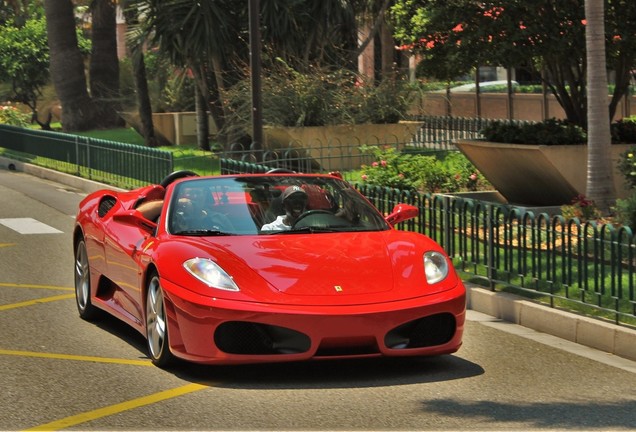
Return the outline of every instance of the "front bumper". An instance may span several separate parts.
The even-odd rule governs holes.
[[[168,328],[171,350],[178,357],[192,362],[228,364],[278,362],[314,359],[385,356],[425,356],[447,354],[457,351],[461,347],[466,307],[465,289],[460,280],[452,289],[432,295],[406,300],[366,305],[338,306],[290,306],[232,301],[203,297],[194,302],[191,296],[183,295],[184,288],[163,280],[168,321]]]

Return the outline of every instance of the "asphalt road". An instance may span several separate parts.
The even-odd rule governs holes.
[[[89,324],[78,317],[74,301],[71,233],[75,209],[83,194],[64,186],[0,168],[0,405],[0,430],[399,430],[636,430],[636,364],[470,311],[462,349],[453,355],[434,358],[319,362],[234,367],[183,365],[166,372],[149,363],[141,336],[112,318]]]

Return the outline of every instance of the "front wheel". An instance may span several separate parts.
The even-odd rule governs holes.
[[[76,245],[75,260],[75,275],[74,279],[76,302],[78,311],[81,318],[85,320],[93,320],[98,314],[98,309],[92,304],[91,297],[90,266],[85,242],[82,238]]]
[[[174,357],[169,348],[169,339],[163,292],[160,283],[159,276],[155,273],[150,277],[147,288],[146,303],[146,335],[148,351],[149,356],[153,364],[162,368],[168,366],[174,361]]]

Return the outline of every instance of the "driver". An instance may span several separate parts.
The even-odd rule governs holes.
[[[307,205],[308,199],[307,193],[300,186],[290,186],[285,189],[282,195],[282,206],[285,211],[285,215],[280,215],[272,222],[264,225],[261,229],[263,231],[274,231],[289,230],[298,218],[305,210]]]

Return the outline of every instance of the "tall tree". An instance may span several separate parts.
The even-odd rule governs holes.
[[[224,131],[227,101],[224,95],[229,87],[249,76],[245,72],[249,63],[248,26],[248,3],[244,0],[220,0],[204,2],[194,2],[190,0],[134,0],[134,5],[144,16],[143,25],[151,46],[156,46],[175,65],[191,71],[201,93],[205,96],[210,113],[219,131]],[[263,60],[264,69],[282,60],[297,70],[305,71],[317,65],[355,67],[356,38],[353,2],[344,0],[272,0],[261,3],[260,21],[264,55]]]
[[[145,35],[139,32],[139,25],[138,10],[130,6],[131,0],[121,0],[121,4],[124,16],[129,30],[126,36],[126,45],[131,57],[133,76],[138,107],[139,121],[134,118],[130,120],[132,127],[144,137],[145,145],[149,147],[156,147],[166,145],[171,145],[169,141],[155,130],[153,121],[151,101],[149,93],[144,51]]]
[[[149,45],[157,47],[174,65],[191,71],[200,91],[205,97],[211,114],[215,122],[217,130],[222,130],[225,122],[222,94],[227,85],[241,77],[239,62],[231,60],[239,58],[241,52],[246,52],[246,46],[241,33],[235,30],[240,28],[240,21],[246,21],[246,1],[226,0],[210,2],[193,2],[189,0],[133,0],[130,5],[143,15],[144,19],[140,24],[140,31],[146,35]]]
[[[118,112],[121,111],[119,84],[119,61],[117,53],[116,18],[116,6],[114,0],[92,0],[90,6],[92,27],[91,32],[92,48],[89,67],[90,87],[90,94],[99,109],[103,127],[120,127],[125,124]]]
[[[586,195],[603,211],[608,212],[617,197],[612,176],[610,119],[608,105],[606,61],[604,11],[604,0],[585,0],[587,68],[587,85],[588,147],[587,174]]]
[[[534,73],[544,69],[547,85],[563,108],[569,120],[585,127],[587,120],[585,41],[584,0],[540,0],[533,2],[522,0],[494,0],[479,2],[468,0],[451,0],[444,2],[428,0],[397,0],[391,11],[396,30],[396,37],[403,42],[405,48],[422,54],[424,68],[432,76],[458,76],[478,65],[491,65],[521,68],[531,68]],[[609,109],[612,117],[617,107],[618,101],[626,95],[630,71],[634,66],[636,47],[633,36],[633,23],[636,19],[636,2],[629,0],[607,0],[611,8],[611,30],[616,32],[610,40],[609,67],[617,72],[617,83]]]
[[[78,131],[91,129],[99,126],[101,122],[99,111],[88,94],[83,59],[78,46],[72,0],[44,0],[45,15],[47,20],[47,33],[50,52],[50,70],[53,83],[62,105],[62,125],[64,131]]]
[[[26,21],[22,26],[17,26],[11,22],[0,26],[0,81],[11,83],[11,91],[5,97],[9,100],[27,105],[31,108],[33,115],[32,119],[36,121],[45,129],[50,129],[50,121],[40,122],[37,115],[37,103],[43,88],[49,81],[50,77],[49,70],[49,50],[47,45],[46,24],[43,17],[39,18],[35,17]]]

